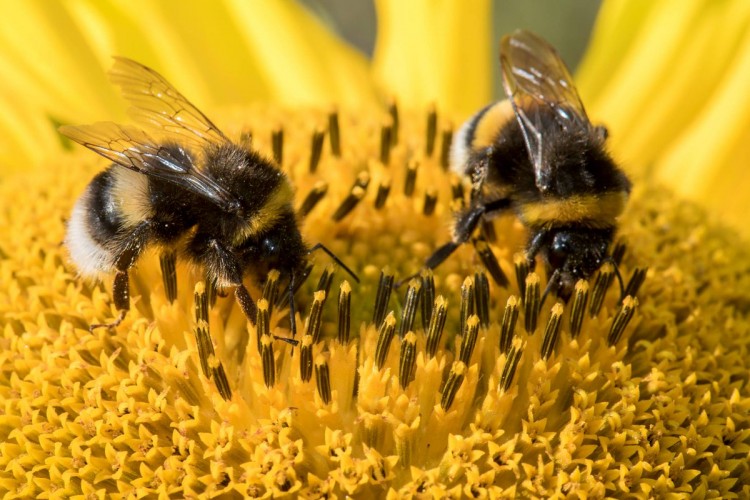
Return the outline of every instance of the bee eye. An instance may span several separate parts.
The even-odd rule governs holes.
[[[558,252],[568,252],[570,245],[570,236],[566,233],[557,233],[553,239],[552,246],[553,251]]]
[[[271,255],[276,253],[278,249],[277,242],[269,238],[265,238],[262,242],[263,252],[267,255]]]
[[[549,256],[548,256],[550,264],[555,268],[560,268],[564,266],[571,252],[571,237],[566,233],[559,233],[554,236],[550,246]]]

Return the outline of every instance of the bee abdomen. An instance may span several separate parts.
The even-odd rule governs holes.
[[[74,206],[67,228],[65,242],[71,258],[81,275],[94,278],[101,274],[113,271],[119,253],[118,248],[122,246],[131,228],[151,216],[147,198],[148,190],[148,181],[145,176],[121,167],[113,166],[94,177]]]

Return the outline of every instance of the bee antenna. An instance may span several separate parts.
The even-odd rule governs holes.
[[[295,276],[292,271],[288,289],[289,302],[290,312],[290,328],[292,335],[292,337],[296,337],[296,322],[295,315],[294,292],[294,280]]]
[[[544,303],[549,292],[553,290],[553,285],[555,292],[559,288],[560,280],[560,274],[559,269],[556,269],[551,276],[543,293],[540,300],[540,308]]]
[[[299,341],[292,338],[278,336],[274,334],[274,339],[281,341],[282,341],[295,347],[299,344]]]
[[[625,289],[623,280],[617,263],[612,256],[608,256],[603,259],[605,263],[606,262],[610,262],[613,266],[615,274],[618,280],[620,287],[621,293],[620,302],[625,298]]]
[[[420,273],[417,273],[410,275],[398,281],[394,284],[394,288],[397,289],[403,285],[403,284],[408,282],[417,277],[421,274]]]
[[[330,250],[321,243],[317,243],[307,251],[308,255],[312,254],[315,250],[322,250],[341,267],[358,283],[360,283],[358,276],[347,266]]]

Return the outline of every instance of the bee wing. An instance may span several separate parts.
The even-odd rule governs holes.
[[[195,167],[191,155],[181,146],[160,144],[145,132],[134,127],[130,127],[108,122],[95,123],[97,124],[78,126],[63,126],[59,128],[60,133],[119,165],[143,174],[170,182],[211,201],[226,211],[233,211],[238,205],[236,198],[222,186]]]
[[[133,60],[123,57],[115,57],[115,63],[110,73],[111,81],[121,87],[123,97],[132,104],[131,114],[138,120],[163,132],[182,143],[190,143],[194,146],[203,146],[209,143],[218,143],[229,142],[228,138],[199,110],[193,105],[163,77],[155,71]]]
[[[555,49],[547,42],[529,31],[519,30],[501,40],[500,58],[504,90],[510,100],[519,125],[523,133],[530,158],[535,170],[537,186],[544,191],[549,187],[550,174],[549,165],[543,155],[542,118],[539,110],[549,109],[553,111],[553,116],[563,130],[570,131],[589,131],[590,123],[569,71]]]

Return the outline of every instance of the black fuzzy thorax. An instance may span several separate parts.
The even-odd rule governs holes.
[[[535,171],[529,156],[523,134],[517,120],[510,120],[499,129],[493,147],[473,153],[479,157],[473,159],[473,164],[479,164],[481,160],[487,161],[488,171],[485,186],[505,186],[510,193],[514,205],[544,201],[546,199],[563,199],[578,195],[599,195],[609,192],[630,191],[630,182],[607,153],[603,139],[592,126],[585,130],[566,130],[561,127],[552,109],[544,107],[539,114],[541,127],[543,157],[551,170],[550,185],[547,192],[542,193],[536,183]]]

